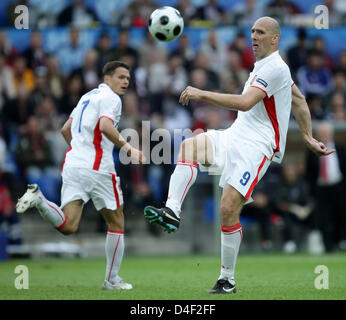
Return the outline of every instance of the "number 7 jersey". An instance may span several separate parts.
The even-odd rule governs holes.
[[[90,169],[104,173],[115,173],[113,154],[114,145],[100,130],[99,126],[101,118],[105,117],[111,120],[117,129],[121,115],[122,103],[120,98],[107,84],[103,83],[96,88],[90,91],[81,97],[77,105],[73,110],[70,116],[72,120],[71,131],[72,136],[71,147],[66,153],[63,168],[71,167],[76,168],[85,168]]]

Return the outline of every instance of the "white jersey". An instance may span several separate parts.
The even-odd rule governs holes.
[[[292,102],[292,85],[294,84],[291,78],[290,70],[279,54],[278,50],[267,57],[259,61],[255,62],[254,69],[250,74],[243,91],[244,92],[251,86],[259,89],[266,93],[266,97],[246,112],[238,112],[238,116],[231,127],[232,135],[238,138],[243,139],[256,146],[261,148],[261,149],[268,159],[280,163],[283,157],[286,143],[286,139]]]
[[[113,121],[115,127],[117,127],[121,116],[122,104],[120,97],[106,84],[102,83],[97,88],[90,91],[81,97],[77,105],[72,112],[70,118],[72,118],[71,133],[72,134],[71,147],[66,153],[63,167],[85,168],[95,170],[104,173],[115,173],[113,154],[114,144],[100,132],[99,124],[102,117],[106,117]]]

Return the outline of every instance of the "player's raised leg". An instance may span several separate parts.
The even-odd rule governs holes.
[[[32,185],[28,185],[27,191],[24,194],[17,202],[16,207],[16,211],[21,214],[25,212],[30,208],[36,207],[38,211],[43,219],[48,222],[60,232],[65,235],[73,234],[78,228],[82,212],[84,202],[81,200],[76,200],[69,203],[62,209],[54,203],[47,200],[36,183]]]
[[[221,200],[220,209],[221,231],[221,268],[220,275],[216,283],[212,289],[207,292],[213,294],[235,293],[236,291],[234,276],[236,262],[242,238],[242,227],[239,221],[240,212],[246,200],[235,188],[227,184],[224,189]]]
[[[105,290],[129,290],[133,288],[131,284],[124,282],[119,275],[120,266],[123,258],[124,248],[124,225],[123,206],[120,206],[117,210],[102,209],[101,212],[107,224],[108,228],[106,240],[105,244],[106,262],[106,270],[105,279],[102,288]]]
[[[213,161],[212,145],[209,139],[206,135],[201,134],[195,137],[184,140],[179,151],[176,167],[170,179],[168,195],[165,208],[155,208],[151,206],[147,206],[144,210],[144,215],[150,223],[156,223],[162,226],[165,231],[171,232],[175,232],[179,229],[181,208],[183,202],[189,190],[194,183],[196,179],[198,171],[198,163],[202,164],[206,166],[210,165]]]

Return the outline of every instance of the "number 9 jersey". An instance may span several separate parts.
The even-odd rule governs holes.
[[[107,84],[103,83],[96,88],[90,91],[81,97],[77,105],[73,110],[70,116],[72,120],[71,131],[72,136],[71,147],[66,153],[63,168],[82,168],[91,169],[103,173],[115,173],[113,154],[114,145],[100,130],[99,126],[101,118],[106,117],[111,120],[116,128],[118,127],[122,109],[122,103],[120,98]]]

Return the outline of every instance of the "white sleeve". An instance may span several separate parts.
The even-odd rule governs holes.
[[[102,98],[100,101],[100,109],[99,118],[104,117],[106,117],[113,121],[114,123],[117,122],[118,117],[121,112],[121,100],[118,96],[114,96],[110,97],[109,96]]]
[[[270,97],[287,84],[289,78],[289,85],[292,85],[292,80],[290,74],[288,79],[287,69],[283,68],[278,68],[280,69],[275,68],[272,64],[267,64],[262,67],[256,74],[256,76],[251,86],[259,89],[265,92],[268,97]]]

